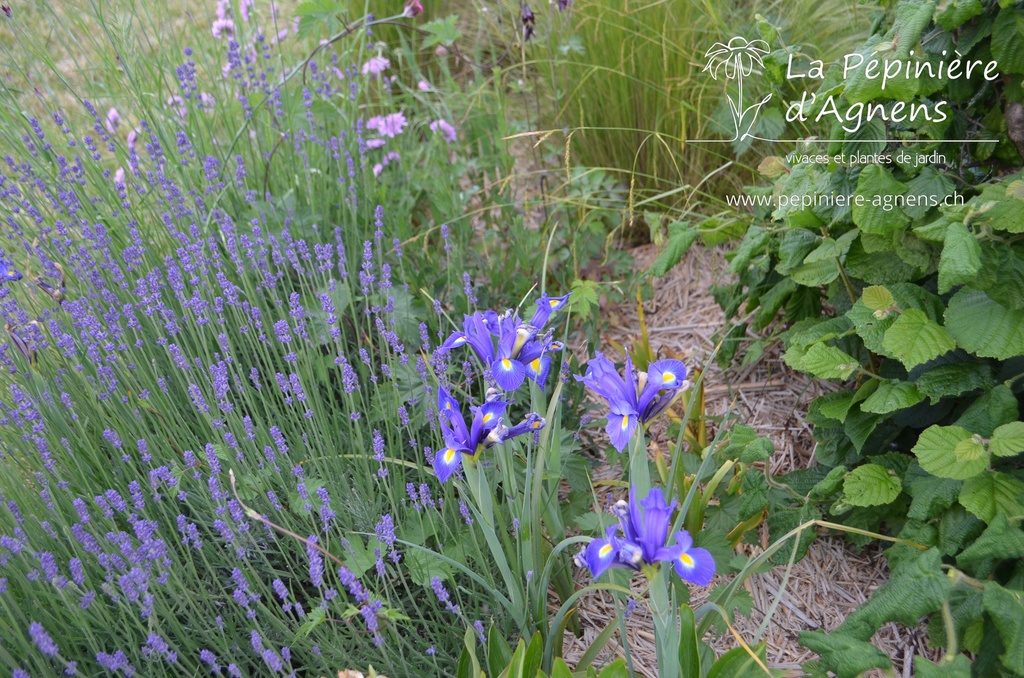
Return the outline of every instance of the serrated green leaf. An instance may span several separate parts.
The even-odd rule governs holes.
[[[908,513],[908,518],[923,521],[932,519],[950,507],[957,500],[964,481],[944,478],[923,474],[912,479],[908,478],[906,482],[906,489],[912,500]]]
[[[1018,403],[1015,395],[1011,389],[1004,384],[999,384],[977,398],[970,405],[952,424],[969,430],[983,437],[991,437],[997,427],[1018,420]]]
[[[850,409],[854,403],[856,393],[852,391],[840,391],[819,397],[815,402],[818,403],[820,413],[824,416],[844,423]]]
[[[809,347],[795,368],[808,372],[819,378],[846,380],[859,366],[859,362],[850,355],[835,347],[820,343],[816,343]]]
[[[938,290],[940,294],[945,294],[955,286],[973,282],[981,267],[981,247],[978,241],[962,222],[952,222],[947,227],[945,236],[944,245],[939,261],[938,272]]]
[[[758,226],[751,226],[748,230],[744,238],[739,247],[735,250],[732,261],[730,262],[729,271],[736,273],[742,273],[748,266],[752,258],[757,255],[762,253],[770,240],[770,234],[764,229]]]
[[[845,502],[854,506],[875,506],[890,503],[899,495],[902,487],[899,478],[892,474],[885,468],[877,464],[865,464],[853,470],[847,476],[844,483],[844,498]]]
[[[828,474],[814,485],[807,496],[816,500],[828,499],[837,493],[847,475],[846,467],[840,466],[830,470]]]
[[[784,234],[779,244],[778,261],[775,268],[781,275],[787,275],[794,269],[802,264],[805,258],[816,246],[822,238],[804,229],[787,229]]]
[[[985,292],[964,288],[957,292],[950,300],[945,315],[945,327],[962,348],[979,356],[1006,359],[1024,354],[1024,311],[1009,309],[995,302]]]
[[[893,665],[886,654],[868,642],[838,633],[827,634],[822,631],[800,632],[800,644],[821,656],[820,664],[839,678],[855,678],[874,668],[887,669]]]
[[[1000,472],[990,472],[968,479],[960,492],[959,501],[970,513],[989,524],[998,515],[1015,516],[1024,515],[1024,483]]]
[[[958,655],[950,661],[943,659],[940,664],[934,664],[921,656],[915,656],[913,661],[914,675],[918,678],[971,678],[971,663],[965,655]]]
[[[699,232],[685,224],[681,224],[678,228],[669,227],[669,237],[664,249],[659,255],[650,269],[651,274],[658,277],[666,275],[668,271],[675,267],[680,261],[699,236]]]
[[[917,457],[922,468],[929,473],[939,477],[963,480],[974,476],[984,471],[988,465],[988,454],[969,462],[958,461],[955,450],[961,441],[970,439],[973,435],[969,430],[956,426],[931,426],[923,432],[912,450]]]
[[[436,19],[421,25],[419,29],[427,34],[423,41],[422,48],[427,49],[439,45],[449,47],[461,38],[462,35],[456,24],[458,17],[455,15],[451,15],[443,19]]]
[[[1000,655],[1001,661],[1008,670],[1018,675],[1024,675],[1024,593],[1007,589],[994,582],[987,582],[982,596],[985,608],[989,614],[1003,642],[1004,653]]]
[[[1000,73],[1024,73],[1024,12],[1018,11],[1004,10],[999,13],[998,20],[994,23],[991,40],[991,48],[993,59],[998,63]]]
[[[953,338],[942,326],[930,320],[923,311],[916,309],[906,309],[884,334],[882,342],[886,350],[902,362],[907,370],[955,349],[956,343]]]
[[[895,300],[891,292],[884,286],[875,285],[865,288],[862,294],[862,299],[865,306],[872,311],[884,311],[889,309],[894,305]]]
[[[895,179],[887,168],[876,164],[870,164],[863,168],[858,179],[856,195],[861,199],[854,202],[852,208],[852,217],[855,224],[865,233],[886,235],[897,232],[909,223],[909,219],[901,208],[891,203],[891,197],[906,193],[908,189],[905,185]]]
[[[1005,514],[996,514],[982,534],[957,556],[957,566],[962,569],[973,572],[980,577],[987,577],[1000,560],[1024,560],[1024,531],[1015,525],[1010,525]]]
[[[937,366],[933,367],[919,377],[915,383],[922,394],[930,398],[932,403],[936,403],[943,397],[957,396],[979,390],[990,389],[996,385],[994,373],[990,365],[980,362],[961,362]]]
[[[793,281],[800,285],[808,287],[815,287],[828,284],[838,277],[840,272],[839,266],[835,259],[818,259],[800,265],[792,270],[790,276]]]
[[[899,381],[885,381],[880,384],[873,394],[861,403],[861,410],[878,414],[885,414],[910,407],[922,401],[924,397],[914,383]]]
[[[946,31],[951,31],[965,23],[970,19],[982,13],[984,8],[979,0],[948,0],[936,9],[934,21]]]
[[[960,441],[956,446],[954,451],[957,461],[964,463],[970,463],[987,456],[987,451],[983,443],[974,436],[970,438]]]
[[[993,433],[989,445],[989,449],[994,456],[1001,457],[1009,457],[1017,455],[1024,451],[1024,422],[1016,421],[997,427]]]

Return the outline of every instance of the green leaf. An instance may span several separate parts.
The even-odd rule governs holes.
[[[878,387],[866,400],[861,403],[861,410],[878,414],[885,414],[910,407],[922,401],[924,397],[914,383],[899,381],[883,381]]]
[[[943,659],[940,664],[934,664],[921,656],[915,656],[913,661],[914,675],[918,678],[971,678],[971,664],[967,657],[961,654],[953,658],[951,662]]]
[[[811,489],[808,495],[811,499],[820,500],[829,498],[836,494],[843,484],[847,474],[845,467],[840,466],[830,470],[826,476],[815,484]]]
[[[606,666],[599,674],[599,678],[630,678],[630,674],[626,664],[625,659],[620,657]]]
[[[962,222],[951,222],[947,228],[942,253],[940,257],[938,269],[938,290],[940,294],[945,294],[955,286],[973,282],[981,267],[981,247],[978,241]]]
[[[959,501],[968,511],[986,523],[990,523],[998,515],[1015,516],[1024,515],[1024,483],[1001,472],[991,472],[973,477],[966,481],[960,493]]]
[[[741,273],[745,271],[753,258],[763,252],[770,240],[770,233],[760,226],[751,226],[740,245],[735,251],[728,270],[735,273]]]
[[[739,647],[727,652],[717,659],[707,673],[706,678],[741,678],[747,676],[765,676],[758,663],[745,648]],[[766,663],[766,646],[763,642],[752,648],[762,663]]]
[[[952,585],[941,569],[941,552],[933,547],[912,560],[905,561],[891,573],[890,579],[880,588],[874,592],[870,599],[853,611],[835,631],[835,635],[846,634],[862,640],[869,640],[877,629],[886,622],[895,621],[910,626],[917,624],[920,618],[939,609],[945,600]]]
[[[893,196],[905,194],[908,190],[905,185],[895,179],[887,168],[876,164],[871,164],[863,167],[858,180],[856,195],[861,200],[856,200],[852,207],[853,222],[865,233],[886,235],[894,233],[907,225],[910,220],[901,208],[888,202]]]
[[[983,533],[957,556],[957,567],[973,572],[979,577],[987,577],[1000,560],[1024,560],[1024,530],[1010,525],[1005,514],[997,514]]]
[[[914,367],[955,349],[957,343],[942,326],[930,320],[924,312],[917,309],[906,309],[885,333],[882,342],[885,349],[901,361],[908,370]]]
[[[920,475],[911,479],[909,473],[906,482],[907,493],[913,498],[907,515],[910,519],[923,521],[932,519],[950,507],[957,500],[964,481],[944,478],[924,474],[919,471]]]
[[[808,287],[815,287],[828,284],[837,278],[840,272],[839,266],[835,259],[818,259],[801,265],[792,270],[790,276],[793,281],[800,285]]]
[[[802,264],[806,256],[814,249],[821,238],[805,229],[787,229],[781,239],[778,252],[779,260],[776,265],[776,270],[783,275],[788,275],[794,269]]]
[[[987,458],[987,451],[984,445],[975,435],[970,438],[959,442],[954,450],[957,461],[964,463],[968,463],[976,461],[983,458]]]
[[[550,678],[573,678],[573,674],[565,660],[559,657],[554,660]],[[492,675],[496,676],[499,674],[494,674]]]
[[[936,9],[934,18],[935,22],[948,32],[952,31],[965,23],[970,19],[982,13],[984,8],[979,0],[949,0],[940,4],[940,8]]]
[[[421,25],[420,29],[427,34],[422,45],[422,49],[427,49],[439,45],[449,47],[462,37],[461,32],[456,25],[457,19],[457,15],[451,15],[443,19],[436,19]]]
[[[800,632],[799,639],[801,645],[820,655],[822,666],[833,673],[839,678],[857,678],[862,674],[875,668],[886,669],[893,665],[886,654],[869,643],[846,635],[837,633],[827,634],[822,631]]]
[[[747,470],[741,485],[741,498],[738,519],[743,522],[762,512],[768,501],[769,484],[763,473],[753,468]]]
[[[1024,451],[1024,422],[1016,421],[996,427],[989,444],[989,449],[994,456],[1001,457],[1009,457],[1017,455]]]
[[[679,665],[681,667],[683,676],[701,676],[700,650],[700,642],[696,634],[696,627],[694,614],[689,605],[683,604],[679,608],[680,626]]]
[[[983,597],[985,609],[989,614],[1002,640],[1005,652],[999,657],[1008,670],[1018,675],[1024,674],[1024,594],[1020,591],[1011,591],[994,582],[988,582],[985,586]]]
[[[962,348],[979,356],[1006,359],[1024,354],[1024,311],[1009,309],[997,303],[983,292],[966,288],[957,292],[950,300],[945,315],[945,327]]]
[[[924,395],[930,398],[933,404],[937,402],[944,397],[959,396],[974,391],[992,389],[996,384],[994,372],[990,365],[980,362],[960,362],[933,367],[920,376],[915,383],[919,391]]]
[[[875,285],[865,288],[862,293],[862,299],[865,306],[872,311],[887,311],[895,304],[895,300],[891,292],[884,286]]]
[[[819,378],[826,379],[835,379],[846,380],[859,366],[859,362],[850,355],[835,347],[819,343],[809,347],[797,365],[790,366],[810,373]]]
[[[856,391],[841,391],[819,396],[815,401],[822,416],[842,422],[844,422],[849,411],[855,401]]]
[[[487,658],[488,668],[491,676],[498,676],[507,667],[511,660],[512,654],[511,648],[503,636],[498,632],[497,627],[492,625],[488,631]]]
[[[900,480],[897,476],[878,464],[865,464],[851,471],[844,483],[844,500],[849,504],[856,506],[873,506],[891,503],[899,495],[902,487]]]
[[[1018,404],[1016,396],[1010,388],[1004,384],[999,384],[977,398],[971,404],[952,424],[969,430],[983,437],[991,437],[997,427],[1018,420]]]
[[[666,275],[668,271],[676,266],[699,236],[699,232],[683,222],[677,222],[668,226],[669,235],[664,249],[659,255],[650,269],[651,274],[658,277]]]
[[[970,462],[961,462],[956,455],[956,447],[962,441],[970,439],[973,435],[969,430],[956,426],[931,426],[923,432],[912,450],[917,457],[922,468],[929,473],[939,477],[963,480],[977,475],[987,469],[989,459],[987,454]]]
[[[747,464],[754,463],[767,460],[775,450],[774,445],[769,438],[758,436],[756,430],[749,426],[742,424],[736,424],[732,429],[726,446],[719,453],[723,459],[735,459]]]
[[[992,57],[997,62],[1001,73],[1024,73],[1024,13],[1017,11],[1004,10],[999,12],[998,19],[994,24],[992,31],[991,44]]]

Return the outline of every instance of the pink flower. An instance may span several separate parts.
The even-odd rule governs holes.
[[[386,142],[385,139],[379,138],[371,139],[366,141],[365,145],[368,150],[372,150],[384,146]]]
[[[440,133],[443,138],[450,143],[457,141],[457,135],[454,127],[441,118],[429,124],[430,130],[436,134]]]
[[[215,38],[219,39],[226,35],[233,35],[234,29],[233,20],[224,18],[215,20],[212,25],[212,33]]]
[[[431,91],[432,87],[428,81],[424,80],[420,80],[417,84],[417,88],[421,91]]]
[[[379,176],[385,167],[394,161],[400,161],[400,155],[396,152],[389,152],[383,157],[382,162],[374,165],[373,172],[375,176]]]
[[[403,112],[399,112],[383,116],[376,116],[367,121],[366,128],[377,131],[383,137],[393,138],[402,133],[407,124],[408,124]]]
[[[106,128],[110,134],[115,134],[120,122],[120,115],[116,108],[111,107],[107,113],[106,118]]]
[[[254,0],[240,0],[239,7],[241,17],[244,22],[247,22],[249,19],[249,10],[254,3]]]
[[[390,67],[390,62],[387,58],[380,56],[374,56],[362,65],[361,71],[363,75],[367,75],[378,76],[385,70]]]
[[[128,133],[127,140],[127,144],[130,151],[134,152],[136,140],[139,133],[137,129],[134,129]]]
[[[114,174],[114,179],[115,183],[123,183],[125,175],[123,168],[119,167]]]
[[[419,0],[409,0],[404,4],[403,15],[408,18],[414,17],[424,12],[424,9]]]
[[[214,109],[216,102],[214,96],[204,91],[199,93],[199,107],[201,110],[210,111]]]

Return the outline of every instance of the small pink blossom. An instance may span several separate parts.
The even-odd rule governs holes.
[[[450,143],[456,142],[457,138],[456,131],[452,125],[442,119],[439,119],[429,124],[429,127],[432,132],[436,134],[440,134],[444,139]]]
[[[106,118],[106,128],[110,134],[115,134],[120,122],[121,118],[116,108],[111,107],[107,113]]]
[[[241,17],[244,22],[248,22],[249,18],[249,12],[250,8],[254,5],[254,0],[240,0],[239,7]]]
[[[374,165],[373,172],[375,176],[379,176],[385,167],[388,166],[391,162],[400,160],[400,155],[396,152],[388,152],[383,158],[381,162]]]
[[[385,145],[386,140],[381,138],[377,138],[375,139],[371,139],[366,141],[365,145],[367,150],[373,150],[381,147]]]
[[[383,116],[376,116],[368,120],[366,124],[366,128],[377,131],[383,137],[393,138],[402,133],[404,129],[408,124],[403,112],[399,112]]]
[[[216,102],[214,96],[206,92],[199,92],[199,109],[206,111],[211,111],[215,108]]]
[[[119,167],[114,174],[114,179],[115,183],[123,183],[124,181],[125,173],[123,168]]]
[[[137,138],[138,134],[139,133],[137,129],[133,129],[128,133],[127,138],[127,144],[130,151],[134,152]]]
[[[367,62],[362,65],[361,71],[363,75],[367,75],[378,76],[385,70],[390,67],[390,62],[387,58],[380,56],[376,56],[370,58]]]
[[[226,35],[229,36],[234,34],[234,25],[232,20],[224,18],[215,20],[212,25],[212,33],[215,38],[220,39]]]
[[[432,90],[432,86],[428,81],[424,80],[420,80],[417,84],[417,88],[421,91],[427,92]]]
[[[409,0],[404,4],[403,16],[409,18],[414,17],[424,12],[424,9],[419,0]]]
[[[178,95],[171,95],[166,101],[167,106],[171,108],[179,117],[183,118],[187,117],[188,110],[183,99]]]

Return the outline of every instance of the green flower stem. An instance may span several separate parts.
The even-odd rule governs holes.
[[[527,611],[525,607],[523,591],[512,574],[505,551],[495,530],[493,502],[490,488],[486,475],[477,460],[464,459],[463,465],[465,473],[465,486],[471,497],[471,508],[474,512],[494,561],[503,579],[508,596],[512,602],[512,607],[509,611],[522,631],[526,632]]]
[[[678,660],[678,651],[680,640],[679,620],[677,610],[670,593],[669,578],[671,574],[668,567],[661,566],[645,566],[644,571],[649,581],[649,599],[654,623],[656,651],[658,662],[658,675],[662,678],[680,678],[680,668]]]
[[[629,484],[634,487],[637,497],[646,497],[652,486],[644,432],[643,427],[638,427],[636,433],[630,441],[629,448]]]

